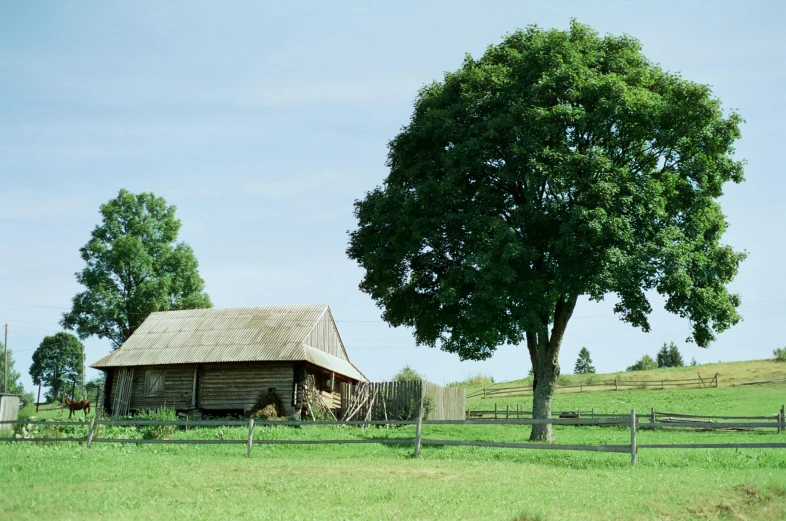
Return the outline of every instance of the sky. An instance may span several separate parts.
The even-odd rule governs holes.
[[[357,289],[363,271],[346,257],[347,231],[356,228],[352,203],[385,180],[387,144],[408,121],[418,89],[460,66],[466,53],[477,56],[508,33],[531,24],[567,30],[572,17],[602,33],[633,35],[642,42],[644,54],[667,70],[712,87],[726,109],[736,109],[746,121],[736,154],[747,161],[746,183],[727,186],[721,202],[730,223],[725,242],[750,254],[730,288],[742,295],[744,322],[723,333],[708,350],[684,342],[690,331],[687,322],[664,311],[660,298],[653,296],[652,332],[646,334],[619,321],[612,312],[614,296],[596,304],[580,299],[559,355],[563,373],[571,373],[579,349],[586,345],[599,372],[622,370],[646,353],[653,356],[664,342],[675,341],[685,358],[699,363],[770,358],[775,347],[785,346],[786,286],[782,268],[786,214],[782,209],[786,73],[786,3],[775,1],[661,1],[656,4],[630,1],[517,1],[505,2],[104,2],[0,1],[0,325],[8,323],[8,342],[27,390],[32,353],[44,337],[60,331],[59,320],[80,288],[73,275],[84,267],[78,253],[99,221],[98,208],[124,188],[136,192],[153,192],[175,205],[182,224],[180,239],[193,246],[209,294],[216,308],[328,302],[352,361],[372,380],[386,380],[407,363],[439,385],[481,373],[500,381],[524,377],[530,366],[525,346],[504,346],[484,362],[461,362],[456,355],[415,346],[410,329],[388,327],[370,297]],[[90,337],[85,342],[88,365],[110,352],[110,341]]]

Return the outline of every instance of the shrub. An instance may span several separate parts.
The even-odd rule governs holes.
[[[484,375],[479,373],[472,376],[468,376],[462,381],[452,382],[448,384],[448,387],[458,387],[481,386],[487,387],[492,385],[496,382],[493,377],[489,375]]]
[[[781,362],[786,362],[786,347],[782,348],[777,348],[773,350],[773,353],[776,361]]]
[[[397,374],[393,376],[392,381],[397,382],[403,382],[418,381],[425,380],[425,377],[412,368],[408,365],[405,365]]]
[[[175,431],[175,425],[150,425],[141,427],[142,439],[166,439],[172,436]],[[178,419],[176,414],[176,410],[165,406],[153,411],[144,411],[138,414],[138,419],[147,420],[152,420],[169,421]]]
[[[631,366],[629,366],[625,371],[637,371],[657,369],[659,364],[648,355],[644,355],[641,359]]]

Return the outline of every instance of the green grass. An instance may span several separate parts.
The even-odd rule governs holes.
[[[786,449],[641,449],[634,468],[628,454],[523,450],[474,447],[424,446],[419,460],[411,458],[412,445],[255,445],[251,459],[245,457],[245,446],[95,444],[88,450],[81,444],[0,443],[0,519],[120,519],[390,519],[493,519],[525,521],[538,520],[739,519],[786,520]],[[786,400],[786,383],[724,388],[720,388],[612,391],[557,394],[554,409],[595,409],[600,412],[649,411],[650,407],[669,412],[707,414],[760,415],[775,413]],[[412,438],[415,428],[297,427],[257,427],[255,439],[352,439],[382,437]],[[638,444],[786,442],[786,436],[771,429],[753,432],[715,431],[638,431]],[[529,427],[509,425],[423,426],[423,438],[523,442],[528,440]],[[630,430],[624,427],[555,427],[555,440],[561,444],[630,444]],[[246,439],[246,428],[203,428],[176,431],[174,438]],[[103,427],[97,436],[141,438],[141,432],[133,428]],[[517,403],[529,409],[530,397],[495,398],[499,408]],[[85,436],[86,427],[68,427],[61,435]],[[60,409],[49,406],[38,417],[61,418]],[[494,399],[476,400],[472,406],[493,407]],[[764,369],[738,366],[741,375]]]
[[[636,468],[629,465],[629,455],[495,449],[467,447],[424,447],[418,461],[411,458],[411,445],[329,446],[255,446],[252,458],[246,459],[244,446],[168,446],[96,444],[89,450],[77,443],[0,445],[0,519],[222,519],[242,517],[246,519],[578,519],[783,519],[786,515],[786,450],[641,450]],[[389,429],[271,427],[257,429],[256,438],[294,439],[385,436],[411,437],[413,428]],[[515,426],[424,426],[424,437],[524,441],[529,429]],[[783,436],[767,433],[640,432],[640,442],[710,440],[714,442],[783,440]],[[557,427],[557,438],[564,443],[627,443],[630,431],[620,428]],[[177,433],[182,437],[219,437],[219,432],[213,428]],[[244,439],[245,428],[220,429],[224,438]]]

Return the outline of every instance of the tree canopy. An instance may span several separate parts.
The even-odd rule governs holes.
[[[59,398],[72,382],[81,383],[84,346],[74,335],[64,332],[60,332],[54,335],[45,337],[33,354],[29,372],[34,384],[42,384],[51,389],[50,397]]]
[[[151,193],[134,194],[122,189],[116,197],[100,207],[102,223],[93,230],[90,241],[79,251],[87,266],[75,276],[86,289],[74,297],[71,311],[64,314],[61,323],[66,329],[75,330],[82,340],[92,335],[111,340],[115,348],[121,346],[150,313],[157,311],[206,308],[212,306],[209,297],[204,291],[204,282],[198,272],[198,262],[190,246],[176,240],[182,223],[175,216],[176,207]]]
[[[574,374],[594,374],[596,371],[595,367],[593,366],[589,351],[586,347],[582,347],[578,355],[576,363],[574,367]]]
[[[704,347],[739,320],[740,297],[726,290],[745,255],[720,242],[727,224],[718,201],[725,183],[743,181],[743,163],[732,156],[742,118],[734,112],[726,114],[710,88],[666,71],[643,56],[640,42],[629,36],[602,36],[575,20],[568,31],[544,30],[534,26],[510,34],[478,58],[467,56],[462,67],[420,90],[410,122],[389,144],[387,179],[354,205],[359,228],[351,232],[348,253],[365,271],[360,287],[382,308],[382,318],[392,325],[412,327],[417,344],[441,348],[469,360],[485,360],[501,345],[526,343],[535,373],[534,416],[550,416],[550,400],[559,371],[557,352],[580,295],[599,302],[609,295],[616,297],[615,313],[632,325],[649,332],[650,293],[663,295],[666,309],[691,321],[693,341]],[[550,428],[533,428],[534,439],[551,439]]]

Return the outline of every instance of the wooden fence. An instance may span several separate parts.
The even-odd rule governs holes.
[[[668,387],[718,387],[718,372],[713,376],[706,378],[697,373],[697,378],[683,379],[634,380],[616,377],[612,380],[601,380],[595,379],[581,380],[577,383],[563,384],[557,384],[555,390],[577,389],[582,390],[600,387],[617,390],[621,388],[664,389]],[[494,396],[517,395],[533,394],[532,385],[520,385],[518,386],[492,387],[485,387],[468,395],[467,398],[481,397],[486,398]]]
[[[384,420],[415,420],[422,403],[424,418],[433,420],[464,419],[466,404],[466,390],[462,388],[447,388],[429,382],[417,381],[408,382],[386,382],[353,384],[344,382],[341,387],[341,417],[347,419]]]
[[[717,422],[717,420],[762,420],[775,422],[770,425],[780,433],[784,432],[780,424],[786,417],[786,411],[783,404],[779,411],[770,415],[745,416],[695,415],[657,411],[652,407],[650,413],[637,416],[637,421],[642,418],[650,423],[672,424],[673,427],[685,427],[700,424],[702,428]],[[524,409],[517,404],[512,408],[507,404],[504,409],[495,403],[493,409],[466,409],[466,420],[487,420],[491,419],[504,421],[532,417],[533,412]],[[603,418],[621,418],[629,416],[623,413],[600,413],[593,408],[589,410],[552,411],[552,416],[562,418],[590,419]]]
[[[0,441],[13,442],[84,442],[88,449],[94,443],[206,444],[241,444],[246,446],[250,458],[254,444],[300,445],[307,444],[414,444],[413,457],[419,457],[421,445],[489,447],[538,450],[560,450],[627,453],[631,454],[631,464],[635,465],[639,449],[774,448],[786,448],[786,443],[704,444],[638,444],[636,434],[638,429],[658,429],[678,427],[698,427],[704,429],[755,428],[772,428],[773,422],[725,422],[721,423],[685,422],[678,425],[654,421],[643,425],[638,421],[643,417],[632,410],[630,414],[617,418],[584,418],[489,420],[423,420],[419,414],[415,420],[357,421],[261,421],[257,420],[191,421],[127,420],[97,420],[93,417],[89,422],[33,421],[5,421],[1,424],[88,426],[87,437],[54,438],[50,437],[10,438],[0,437]],[[482,425],[514,424],[521,425],[591,425],[624,426],[630,429],[630,444],[608,445],[571,445],[555,444],[493,442],[435,439],[425,438],[422,431],[423,425],[468,425]],[[255,426],[345,425],[415,425],[415,438],[386,438],[315,440],[288,440],[254,439]],[[248,426],[248,439],[194,439],[182,440],[160,439],[123,439],[94,437],[95,425],[120,426],[161,426],[166,425],[191,427],[200,426],[222,427],[227,426]],[[786,420],[782,406],[776,425],[781,433],[786,427]],[[690,415],[680,415],[686,418]]]

